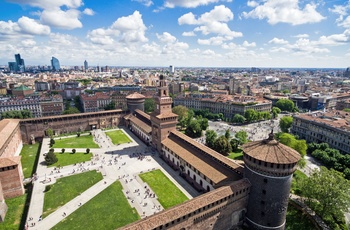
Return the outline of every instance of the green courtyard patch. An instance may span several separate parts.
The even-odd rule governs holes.
[[[0,224],[0,229],[12,230],[16,230],[20,229],[21,221],[25,206],[26,198],[27,198],[27,194],[25,194],[16,198],[6,199],[6,203],[8,207],[8,209],[7,213],[5,217],[5,221],[1,223]]]
[[[48,185],[46,188],[47,192],[45,192],[44,200],[43,217],[47,216],[83,192],[95,184],[99,181],[103,179],[102,174],[95,171],[90,171],[83,173],[74,175],[58,179],[57,179],[56,183],[52,185]]]
[[[176,185],[171,182],[162,171],[158,169],[153,171],[141,174],[140,173],[140,178],[149,185],[154,192],[157,196],[159,201],[164,208],[166,209],[174,206],[181,203],[189,199],[182,193],[182,191],[178,189]]]
[[[241,151],[237,152],[234,152],[230,153],[227,157],[234,160],[243,160],[243,152]]]
[[[92,153],[85,153],[77,152],[73,154],[68,152],[64,152],[66,153],[55,153],[58,160],[57,162],[49,166],[50,167],[55,167],[60,166],[60,167],[74,164],[83,162],[90,161],[92,157]]]
[[[35,163],[37,155],[38,153],[39,155],[40,147],[40,143],[35,143],[34,145],[24,144],[20,154],[21,156],[21,161],[24,178],[28,178],[31,177],[34,172],[35,167]]]
[[[78,137],[73,137],[65,138],[55,139],[55,144],[51,147],[56,148],[99,148],[98,144],[96,144],[93,140],[93,136],[91,135],[86,135]]]
[[[132,142],[131,141],[127,135],[121,130],[115,130],[113,131],[108,131],[104,133],[111,139],[113,144],[116,145],[126,143]]]
[[[110,230],[118,228],[126,225],[140,219],[139,215],[135,209],[131,207],[127,200],[122,191],[122,186],[120,182],[116,181],[104,190],[74,212],[54,227],[53,230],[77,230],[82,229],[86,230],[105,229]]]

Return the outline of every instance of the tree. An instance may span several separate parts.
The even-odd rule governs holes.
[[[258,112],[252,109],[247,109],[244,114],[244,116],[247,121],[248,122],[252,122],[257,120],[258,118]]]
[[[230,131],[228,128],[225,132],[225,135],[224,135],[227,140],[230,140],[231,136]]]
[[[216,140],[217,138],[217,133],[213,130],[207,130],[205,136],[206,134],[206,144],[209,148],[213,148]]]
[[[295,150],[303,157],[306,155],[307,147],[306,141],[304,140],[298,140],[291,134],[285,133],[281,133],[283,134],[279,135],[279,139],[280,143],[284,144],[294,149]]]
[[[64,110],[63,114],[66,114],[64,115],[69,114],[76,114],[81,112],[75,107],[71,107],[68,109]]]
[[[293,118],[290,116],[285,116],[281,118],[279,123],[280,129],[281,127],[282,132],[288,133],[290,128],[291,127],[293,122]]]
[[[248,142],[248,135],[246,131],[242,130],[240,131],[238,131],[235,135],[236,140],[238,141],[238,145],[242,145]]]
[[[277,107],[282,111],[296,112],[295,111],[296,109],[293,101],[289,99],[279,99],[276,103],[276,107]]]
[[[62,155],[65,151],[65,149],[63,147],[61,150]]]
[[[49,127],[46,131],[47,136],[49,136],[51,138],[52,137],[54,133],[52,129],[50,128]]]
[[[19,110],[7,111],[1,113],[1,118],[3,119],[7,118],[22,119],[31,118],[33,117],[32,112],[26,109],[20,111]]]
[[[50,146],[53,146],[55,143],[55,141],[52,137],[50,140]]]
[[[223,155],[227,156],[231,151],[232,153],[232,148],[230,143],[228,139],[223,135],[222,135],[215,141],[214,146],[214,150],[218,152]]]
[[[188,110],[188,112],[186,122],[186,126],[188,126],[192,120],[195,114],[193,110],[189,109],[191,110]]]
[[[54,152],[55,151],[51,151],[51,150],[46,154],[45,159],[45,161],[47,165],[51,165],[57,162],[58,160]]]
[[[178,115],[178,121],[182,129],[183,128],[187,125],[188,108],[184,106],[180,105],[176,106],[172,109],[172,112]]]
[[[76,149],[72,149],[72,154],[75,154],[76,153]]]
[[[90,153],[90,149],[88,147],[86,150],[86,154]]]
[[[185,131],[185,134],[190,137],[192,138],[196,138],[201,136],[202,132],[202,130],[200,124],[197,120],[191,120],[191,121],[187,127]]]
[[[116,109],[116,105],[114,101],[112,101],[104,107],[104,110],[115,110]]]
[[[200,125],[202,130],[206,130],[209,126],[208,119],[207,118],[203,118],[199,120]]]
[[[152,98],[147,98],[145,99],[144,108],[146,113],[150,113],[154,111],[156,107],[156,104],[154,99]]]
[[[244,123],[246,120],[247,119],[243,116],[239,114],[235,114],[233,118],[233,122],[236,123]]]
[[[308,178],[303,181],[302,186],[302,195],[306,197],[309,203],[314,210],[319,210],[318,214],[324,219],[326,216],[330,217],[339,210],[343,212],[347,212],[350,207],[350,182],[345,179],[341,173],[334,170],[333,169],[329,170],[324,167],[320,167],[320,170],[314,170],[312,174]],[[311,202],[316,200],[318,202]]]
[[[76,133],[77,137],[80,137],[81,133],[79,132]]]
[[[271,111],[274,119],[277,117],[280,112],[281,114],[281,110],[277,107],[272,107],[272,110]]]

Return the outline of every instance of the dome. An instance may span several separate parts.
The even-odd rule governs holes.
[[[126,96],[126,99],[144,99],[145,97],[145,96],[139,93],[135,92],[131,94]]]
[[[251,157],[251,158],[265,162],[277,164],[293,164],[298,162],[301,158],[300,154],[295,150],[285,145],[280,143],[273,138],[273,133],[271,133],[268,139],[260,141],[255,141],[247,143],[243,145],[243,151],[246,155]]]

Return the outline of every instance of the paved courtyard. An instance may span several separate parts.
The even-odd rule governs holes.
[[[146,196],[146,190],[151,188],[141,180],[138,175],[155,169],[159,169],[190,199],[200,194],[193,188],[180,176],[159,158],[158,154],[153,151],[136,137],[128,129],[122,129],[124,132],[133,142],[117,145],[113,145],[110,140],[102,130],[93,130],[94,141],[99,144],[100,149],[91,149],[93,156],[92,160],[84,163],[62,167],[61,169],[47,168],[44,163],[44,154],[48,152],[50,139],[46,138],[43,140],[37,170],[37,178],[33,183],[33,190],[29,209],[27,219],[29,229],[39,229],[41,230],[50,229],[83,205],[118,179],[123,187],[123,191],[131,206],[136,209],[142,219],[164,209],[155,197]],[[87,171],[96,170],[101,172],[103,176],[103,180],[99,182],[43,219],[41,218],[43,211],[45,186],[56,183],[56,179]],[[76,149],[77,152],[85,152],[86,149]],[[67,152],[71,152],[72,148],[65,148]],[[61,149],[55,149],[55,152],[60,152]],[[154,193],[150,189],[149,193]]]

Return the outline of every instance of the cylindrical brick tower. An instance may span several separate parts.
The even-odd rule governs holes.
[[[243,146],[243,157],[245,165],[244,173],[244,177],[248,179],[252,185],[251,187],[247,209],[246,222],[249,225],[250,229],[266,229],[281,230],[285,229],[286,215],[290,190],[292,175],[296,169],[297,163],[301,158],[299,153],[293,149],[276,141],[272,132],[271,132],[268,139],[260,141],[249,142]]]
[[[145,96],[139,93],[135,92],[131,94],[127,96],[126,95],[127,102],[127,106],[131,113],[132,115],[136,109],[138,109],[142,111],[144,111],[144,108]]]

